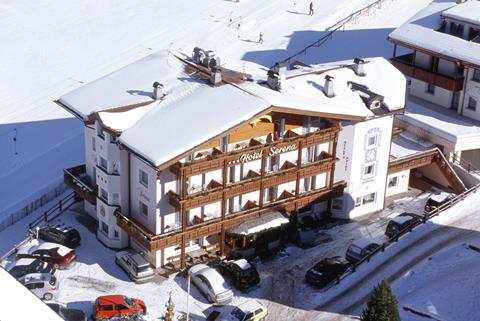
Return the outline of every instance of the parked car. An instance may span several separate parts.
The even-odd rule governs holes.
[[[219,266],[219,270],[222,275],[230,279],[233,283],[235,287],[241,290],[245,290],[254,286],[258,284],[260,281],[259,273],[258,272],[253,264],[242,258],[237,260],[225,260],[220,262]]]
[[[225,316],[221,317],[221,321],[260,321],[264,320],[268,313],[268,310],[257,301],[255,300],[249,300],[234,308],[230,314]]]
[[[87,321],[87,319],[86,315],[82,310],[76,309],[68,308],[64,305],[56,302],[50,302],[46,304],[59,315],[63,320],[70,321]]]
[[[56,270],[54,264],[45,262],[37,259],[25,258],[17,260],[14,266],[9,269],[9,273],[13,276],[18,279],[24,275],[31,273],[47,273],[54,274]]]
[[[390,220],[388,224],[386,229],[385,234],[388,238],[391,238],[398,234],[398,233],[406,228],[410,225],[415,223],[421,220],[421,216],[417,215],[418,214],[404,212],[398,216]]]
[[[105,296],[101,296],[96,299],[94,306],[94,320],[103,320],[115,317],[126,316],[132,316],[136,314],[143,315],[147,313],[146,305],[142,300],[121,295],[107,295]]]
[[[57,292],[58,284],[56,277],[54,275],[47,273],[31,273],[22,276],[17,280],[38,297],[44,300],[51,300]]]
[[[208,299],[208,301],[216,305],[224,305],[228,303],[232,300],[233,296],[233,292],[224,279],[216,270],[204,264],[198,264],[190,268],[189,272],[191,276],[192,281],[203,295]]]
[[[306,281],[314,286],[323,287],[330,283],[332,281],[338,276],[345,272],[351,265],[349,261],[344,258],[339,256],[334,256],[336,257],[325,258],[320,261],[307,271],[306,275]]]
[[[132,280],[136,281],[149,279],[154,277],[155,272],[149,262],[142,256],[138,253],[136,253],[129,251],[120,251],[116,253],[116,257],[115,261],[120,267],[124,269]]]
[[[441,193],[433,195],[428,199],[424,208],[425,212],[430,212],[453,199],[455,195],[451,193],[441,192]]]
[[[351,244],[347,250],[346,254],[346,258],[349,262],[353,264],[361,260],[375,250],[380,247],[381,242],[373,239],[367,238],[363,238],[365,239],[360,239],[355,241]]]
[[[66,268],[70,266],[75,261],[76,257],[75,250],[71,249],[60,244],[54,243],[46,242],[39,245],[36,245],[26,249],[21,249],[17,254],[17,259],[25,258],[29,258],[38,259],[42,261],[54,264],[57,268]]]
[[[79,232],[75,228],[61,224],[51,225],[44,226],[39,228],[38,233],[38,238],[47,242],[51,242],[61,244],[70,248],[74,248],[80,245],[81,238]]]

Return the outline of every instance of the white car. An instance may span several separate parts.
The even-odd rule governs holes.
[[[115,260],[117,264],[127,272],[130,278],[134,281],[141,281],[149,279],[155,277],[155,272],[150,264],[144,257],[137,253],[130,251],[120,251],[115,254],[116,258]]]
[[[209,301],[215,305],[223,305],[227,304],[232,300],[233,296],[233,292],[223,277],[214,269],[204,264],[199,264],[190,268],[189,272],[193,283],[199,290]]]
[[[221,317],[221,321],[264,321],[269,311],[256,300],[249,300],[244,302],[233,309],[230,314]]]
[[[21,283],[28,289],[38,297],[44,300],[51,300],[56,293],[58,288],[58,284],[57,280],[55,276],[49,273],[31,273],[23,276],[19,278],[20,283]]]

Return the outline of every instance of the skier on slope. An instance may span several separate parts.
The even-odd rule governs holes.
[[[309,15],[313,16],[314,12],[313,6],[313,2],[314,1],[310,2],[309,9]]]

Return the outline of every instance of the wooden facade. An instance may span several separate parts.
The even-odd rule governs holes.
[[[88,180],[86,176],[86,165],[84,164],[72,168],[64,169],[64,183],[68,186],[74,190],[77,196],[84,199],[93,205],[97,204],[96,203],[97,197],[97,190]]]

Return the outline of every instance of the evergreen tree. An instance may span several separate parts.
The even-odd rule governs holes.
[[[375,286],[367,304],[367,306],[363,311],[360,320],[363,321],[400,321],[400,318],[397,306],[397,301],[390,287],[389,283],[385,280],[384,280],[376,286]]]

